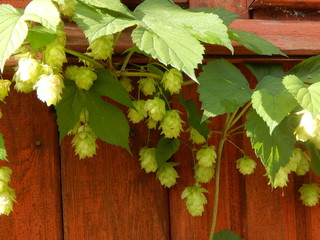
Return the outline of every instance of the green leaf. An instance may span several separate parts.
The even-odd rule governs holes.
[[[188,120],[189,124],[201,134],[206,140],[208,139],[209,129],[206,123],[201,121],[202,116],[201,115],[195,101],[193,99],[190,99],[180,102],[186,107],[188,116]]]
[[[297,102],[293,96],[285,89],[282,83],[281,78],[280,79],[276,77],[268,76],[263,79],[257,86],[257,90],[252,94],[252,106],[256,111],[263,119],[267,124],[270,130],[270,133],[272,133],[275,127],[279,125],[282,120],[297,106]]]
[[[0,134],[0,160],[8,161],[7,156],[7,154],[5,146],[3,136],[1,132]]]
[[[223,230],[221,231],[220,231],[214,234],[214,240],[245,240],[241,238],[237,235],[237,234],[229,230]]]
[[[28,31],[28,27],[22,18],[22,12],[14,8],[10,5],[2,4],[0,7],[0,69],[2,73],[4,66],[6,60],[20,47],[27,35]]]
[[[319,114],[320,114],[320,82],[309,85],[304,84],[299,78],[294,75],[288,75],[283,79],[283,83],[285,87],[295,98],[302,107],[311,113],[314,117]]]
[[[113,34],[119,32],[128,27],[135,25],[137,22],[135,19],[127,17],[120,13],[108,11],[108,10],[103,11],[79,2],[76,7],[74,18],[77,24],[84,32],[89,41],[90,42],[102,36]]]
[[[129,130],[128,122],[121,110],[112,104],[105,101],[101,98],[100,93],[95,91],[96,80],[90,90],[87,91],[77,88],[74,82],[69,80],[65,79],[65,84],[66,86],[63,93],[62,98],[56,107],[57,111],[57,121],[60,133],[60,142],[66,136],[69,131],[73,129],[79,120],[81,111],[85,108],[88,109],[90,126],[98,137],[102,140],[108,143],[123,147],[130,152],[128,144]]]
[[[31,46],[34,51],[43,47],[52,42],[56,37],[56,33],[53,31],[42,26],[35,26],[34,28],[30,29],[27,36],[27,40],[29,41]]]
[[[91,90],[86,93],[86,101],[85,106],[89,113],[89,119],[91,128],[100,139],[108,143],[125,148],[129,152],[131,153],[128,143],[129,131],[129,125],[127,120],[122,111],[114,105],[101,99],[101,97]]]
[[[26,20],[37,22],[41,24],[45,27],[54,31],[56,31],[57,26],[61,20],[60,15],[56,7],[52,2],[53,1],[43,0],[32,0],[26,7],[24,12],[23,19]]]
[[[109,9],[109,10],[123,14],[129,17],[132,17],[132,14],[130,10],[123,4],[122,4],[120,0],[111,0],[113,1],[107,0],[79,0],[82,2],[96,7],[101,8]]]
[[[204,52],[204,47],[193,37],[185,30],[181,28],[178,28],[173,24],[165,20],[162,20],[156,17],[148,16],[144,16],[143,21],[148,26],[144,27],[137,27],[132,33],[132,40],[140,49],[166,65],[171,65],[179,70],[183,71],[194,80],[197,81],[193,70],[201,63],[203,58],[202,55]]]
[[[251,109],[247,115],[247,120],[246,125],[247,136],[250,137],[252,147],[255,151],[256,155],[260,158],[263,164],[269,173],[271,177],[271,182],[273,182],[276,174],[281,166],[285,166],[288,162],[294,149],[294,145],[296,141],[291,124],[289,118],[285,118],[274,130],[271,135],[267,125],[264,120],[260,117],[254,109]]]
[[[62,98],[59,102],[56,107],[57,117],[57,122],[59,129],[59,134],[60,143],[70,130],[71,130],[75,127],[79,120],[81,111],[84,109],[85,105],[86,98],[84,90],[80,90],[80,89],[76,87],[75,82],[67,79],[64,79],[65,85],[64,92],[63,90]]]
[[[241,44],[249,50],[261,55],[274,55],[274,54],[278,55],[287,56],[287,55],[280,51],[276,46],[264,39],[252,33],[240,30],[233,29],[229,28],[229,38]]]
[[[295,75],[299,78],[304,82],[315,83],[315,82],[319,82],[320,76],[320,55],[316,56],[314,56],[307,59],[303,61],[297,65],[288,72],[288,75]]]
[[[247,81],[238,68],[226,60],[216,60],[211,62],[210,62],[203,68],[203,72],[200,73],[198,91],[200,95],[199,99],[202,103],[202,107],[205,111],[204,116],[201,120],[205,120],[206,118],[215,116],[227,113],[233,112],[250,100],[252,94],[252,90],[250,89]]]
[[[284,74],[283,68],[282,64],[261,64],[258,63],[254,64],[246,64],[246,65],[252,73],[257,79],[259,81],[261,81],[264,77],[269,76],[277,77],[279,78],[283,78]]]
[[[204,49],[198,40],[208,43],[222,45],[228,47],[232,52],[233,50],[231,43],[228,37],[227,28],[216,14],[197,12],[192,12],[184,10],[170,1],[158,0],[146,0],[138,6],[134,12],[135,16],[140,20],[139,26],[133,31],[132,36],[133,41],[139,48],[166,65],[170,64],[174,67],[185,72],[189,76],[196,81],[194,70],[201,62]]]
[[[95,92],[100,96],[106,96],[130,108],[134,108],[133,107],[130,97],[128,93],[123,87],[119,81],[114,78],[108,70],[104,69],[100,68],[102,69],[96,69],[97,79],[94,83],[90,90],[90,91]]]
[[[229,25],[235,20],[240,17],[239,15],[230,11],[226,10],[226,9],[219,6],[214,8],[209,8],[203,7],[187,9],[192,12],[197,12],[210,13],[218,15],[221,20],[223,20],[224,24]]]
[[[173,139],[173,140],[163,137],[159,140],[159,141],[156,148],[156,159],[158,166],[158,168],[162,168],[161,167],[166,161],[170,159],[173,154],[178,150],[180,145],[180,141],[177,139]]]

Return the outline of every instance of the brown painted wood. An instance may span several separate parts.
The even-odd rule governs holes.
[[[320,19],[320,14],[318,10],[314,9],[314,10],[310,9],[304,10],[306,9],[291,9],[279,7],[272,7],[268,8],[263,8],[253,9],[251,14],[252,18],[256,19],[277,20],[289,20],[310,21],[319,21]]]
[[[6,99],[7,105],[1,102],[0,107],[4,117],[1,119],[0,130],[4,135],[5,143],[8,154],[9,163],[0,162],[0,167],[5,165],[13,169],[11,188],[15,188],[17,202],[14,206],[14,212],[8,217],[4,216],[0,216],[1,233],[1,239],[15,240],[24,239],[42,239],[63,240],[62,225],[62,215],[60,181],[60,164],[58,142],[58,134],[54,116],[50,111],[45,104],[37,100],[34,94],[18,94],[13,90]]]
[[[0,4],[9,4],[16,8],[25,8],[31,0],[0,0]]]
[[[224,8],[230,11],[234,12],[238,14],[244,18],[249,18],[249,14],[248,10],[249,2],[251,3],[252,0],[240,0],[234,1],[216,0],[189,0],[189,6],[190,8],[199,7],[211,7],[211,8],[219,6]]]
[[[80,160],[74,155],[74,151],[70,145],[70,138],[64,140],[61,153],[62,165],[62,178],[63,182],[62,191],[62,195],[64,206],[64,220],[65,240],[82,239],[80,240],[103,239],[113,240],[124,239],[144,239],[165,240],[169,240],[169,212],[167,191],[163,188],[155,178],[155,174],[146,174],[140,167],[138,159],[138,149],[146,144],[146,131],[141,128],[137,125],[133,125],[131,131],[131,135],[133,136],[130,140],[133,157],[123,149],[109,145],[100,143],[97,155],[93,158]]]
[[[255,0],[251,5],[252,8],[263,8],[261,7],[267,8],[276,6],[279,7],[284,7],[297,9],[315,9],[320,8],[320,2],[317,0],[271,0]]]

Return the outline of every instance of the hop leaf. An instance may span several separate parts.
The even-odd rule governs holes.
[[[7,80],[0,80],[0,100],[4,100],[6,96],[7,97],[8,96],[10,89],[11,81]]]
[[[161,99],[157,97],[153,98],[155,99],[148,99],[145,104],[144,107],[145,110],[148,114],[153,120],[158,121],[162,120],[166,114],[165,104],[164,100]]]
[[[196,155],[196,159],[198,160],[198,164],[201,166],[205,167],[209,167],[213,166],[213,165],[216,161],[216,157],[217,157],[214,146],[208,146],[210,147],[203,148],[199,150],[198,151]]]
[[[59,9],[60,13],[67,17],[72,18],[72,17],[74,14],[75,9],[77,2],[76,0],[52,0],[56,2],[57,2]]]
[[[141,166],[141,168],[145,170],[147,173],[152,172],[156,172],[156,171],[158,167],[156,159],[156,148],[152,148],[144,147],[140,149],[139,154],[140,158],[139,158]]]
[[[122,77],[120,81],[120,82],[123,87],[127,92],[131,92],[134,88],[131,83],[131,79],[126,77]]]
[[[189,187],[185,188],[185,189],[182,194],[181,198],[184,199],[186,198],[186,206],[189,213],[193,216],[202,216],[202,214],[204,210],[204,205],[207,204],[207,200],[203,193],[204,192],[208,192],[207,190],[196,185],[197,186]]]
[[[310,184],[303,184],[302,187],[301,186],[299,190],[300,194],[300,199],[303,203],[306,206],[310,206],[308,207],[314,206],[319,202],[320,192],[320,188],[317,183],[314,183]]]
[[[145,96],[147,96],[151,95],[156,91],[155,84],[156,83],[154,79],[150,77],[146,77],[148,78],[143,78],[138,81],[139,85],[139,87]]]
[[[166,162],[159,170],[158,168],[156,175],[162,185],[168,188],[169,188],[176,184],[176,179],[180,177],[179,176],[174,167],[178,165],[178,163],[170,162]]]
[[[190,130],[190,141],[191,139],[192,143],[197,144],[202,144],[206,142],[206,140],[195,128],[191,127],[189,128]]]
[[[162,83],[165,89],[166,90],[167,90],[172,94],[179,93],[183,82],[183,77],[181,72],[176,69],[173,68],[166,72],[165,73],[162,79]]]
[[[47,106],[54,105],[56,105],[61,98],[62,90],[63,92],[64,84],[62,78],[60,75],[54,74],[46,75],[48,74],[44,74],[39,77],[39,79],[37,83],[36,83],[34,87],[37,91],[37,96],[41,101],[46,102]]]
[[[196,181],[196,182],[201,183],[208,183],[213,178],[214,174],[214,166],[210,167],[204,167],[198,164],[196,164],[194,168],[195,169],[195,173],[194,177]]]
[[[75,147],[75,152],[79,157],[81,159],[88,157],[92,157],[96,152],[97,147],[96,140],[96,136],[89,125],[85,124],[87,125],[84,125],[79,128],[77,133],[72,140],[72,146]]]
[[[165,116],[162,120],[160,124],[160,128],[162,129],[161,134],[163,134],[168,138],[175,138],[179,136],[181,131],[183,130],[182,125],[184,123],[181,119],[177,110],[171,110],[167,111]]]
[[[128,111],[128,117],[130,121],[134,123],[138,123],[142,120],[147,116],[147,112],[146,112],[144,107],[145,103],[145,101],[143,100],[138,100],[136,101],[132,101],[132,103],[135,108],[136,109],[130,108]]]
[[[249,175],[253,173],[255,169],[256,165],[256,162],[252,159],[248,158],[250,157],[244,156],[246,157],[241,158],[236,161],[236,166],[238,170],[239,168],[240,173],[242,173],[244,175]]]
[[[114,38],[113,35],[105,35],[98,38],[91,42],[88,48],[88,50],[90,50],[92,51],[88,54],[92,57],[97,60],[105,60],[109,58],[110,58],[113,53],[113,42]]]

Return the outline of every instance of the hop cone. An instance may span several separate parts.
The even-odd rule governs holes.
[[[300,194],[300,198],[305,206],[310,206],[308,207],[314,206],[319,202],[320,192],[320,188],[317,183],[314,183],[310,184],[303,184],[301,188],[299,190]]]
[[[97,147],[96,140],[96,136],[92,130],[89,125],[83,125],[78,129],[78,133],[76,134],[72,140],[72,146],[75,147],[75,152],[79,157],[81,159],[88,157],[92,157],[96,152]]]
[[[174,170],[174,166],[176,166],[179,164],[171,162],[167,162],[159,169],[157,171],[156,175],[162,185],[168,188],[169,188],[176,184],[176,180],[179,176],[175,169]]]
[[[89,49],[92,51],[88,54],[95,59],[100,60],[105,60],[111,57],[111,56],[113,52],[113,39],[114,41],[113,35],[105,35],[107,36],[102,36],[98,38],[91,42],[88,48]]]
[[[198,151],[196,155],[196,159],[198,160],[198,164],[204,167],[211,167],[215,163],[217,155],[216,154],[214,145],[209,147],[203,148],[199,150]]]
[[[123,87],[127,92],[131,92],[134,88],[131,83],[131,79],[126,77],[122,77],[120,81],[120,82]]]
[[[7,97],[8,96],[10,89],[11,81],[7,80],[0,80],[0,100],[4,100],[6,96]]]
[[[133,105],[135,108],[136,109],[130,108],[128,111],[128,117],[130,121],[134,123],[138,123],[142,120],[147,116],[147,114],[144,108],[145,102],[144,100],[138,100],[136,101],[132,101]]]
[[[181,72],[176,69],[173,68],[166,72],[165,73],[162,79],[162,83],[165,89],[166,90],[167,90],[172,94],[179,93],[183,82],[183,77]]]
[[[182,199],[186,199],[186,206],[189,213],[193,216],[202,216],[202,214],[204,210],[204,206],[207,202],[207,200],[203,193],[204,192],[208,192],[207,190],[196,185],[197,186],[191,187],[187,187],[183,192],[181,197]]]
[[[206,140],[195,128],[191,127],[190,128],[190,141],[191,139],[192,143],[197,144],[203,144],[207,141]]]
[[[149,77],[145,78],[143,78],[138,81],[139,85],[139,87],[145,96],[147,96],[151,95],[156,91],[155,84],[155,80],[153,78]]]
[[[141,150],[140,148],[139,154],[140,158],[139,158],[141,166],[141,168],[145,170],[147,173],[152,172],[156,172],[156,171],[158,167],[156,159],[156,148],[152,148],[144,147]]]
[[[153,98],[155,99],[148,99],[145,104],[144,107],[145,110],[148,114],[153,120],[158,121],[162,120],[166,114],[165,104],[164,100],[161,99],[157,97]]]
[[[181,119],[177,110],[171,110],[167,111],[165,116],[162,120],[160,124],[160,128],[162,129],[161,134],[163,134],[168,138],[175,138],[179,136],[181,131],[183,130],[182,125],[183,121]]]
[[[196,182],[201,183],[207,183],[213,178],[214,174],[214,166],[210,167],[204,167],[198,164],[196,164],[194,170],[195,168],[195,173],[194,177],[196,181]]]
[[[83,67],[74,66],[70,66],[69,68],[68,66],[65,72],[65,76],[70,79],[75,81],[76,84],[78,88],[86,90],[89,90],[91,87],[94,81],[97,79],[97,75],[95,73],[93,68],[86,67],[82,66]]]
[[[237,170],[238,169],[240,170],[238,171],[244,175],[249,175],[253,173],[255,169],[256,165],[256,162],[248,157],[244,157],[239,159],[236,161]]]

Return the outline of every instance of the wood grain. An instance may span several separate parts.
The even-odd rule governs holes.
[[[144,239],[165,240],[169,240],[169,217],[168,196],[167,192],[159,183],[156,179],[154,174],[146,174],[140,167],[137,155],[139,149],[146,144],[146,131],[136,125],[133,125],[130,133],[135,136],[130,139],[133,153],[133,157],[123,149],[113,146],[100,143],[97,155],[93,158],[80,160],[76,157],[70,144],[71,139],[65,139],[61,149],[62,169],[62,179],[63,181],[62,192],[64,215],[64,232],[65,240],[70,240],[79,239],[83,240],[100,239],[116,240],[125,239]]]
[[[256,0],[251,4],[251,8],[265,8],[277,6],[278,7],[283,7],[297,9],[316,9],[320,7],[320,2],[317,0],[298,0],[300,1],[294,0]]]
[[[8,217],[4,216],[0,216],[1,233],[1,239],[15,240],[16,239],[42,239],[63,240],[62,224],[61,190],[60,181],[60,165],[58,139],[58,134],[54,115],[49,110],[45,104],[36,99],[35,94],[18,94],[13,90],[6,99],[7,104],[1,103],[1,110],[3,113],[3,118],[1,119],[0,130],[4,135],[5,142],[8,153],[9,164],[1,161],[0,166],[6,165],[13,170],[11,187],[15,189],[16,193],[17,202],[14,206],[14,212]]]

